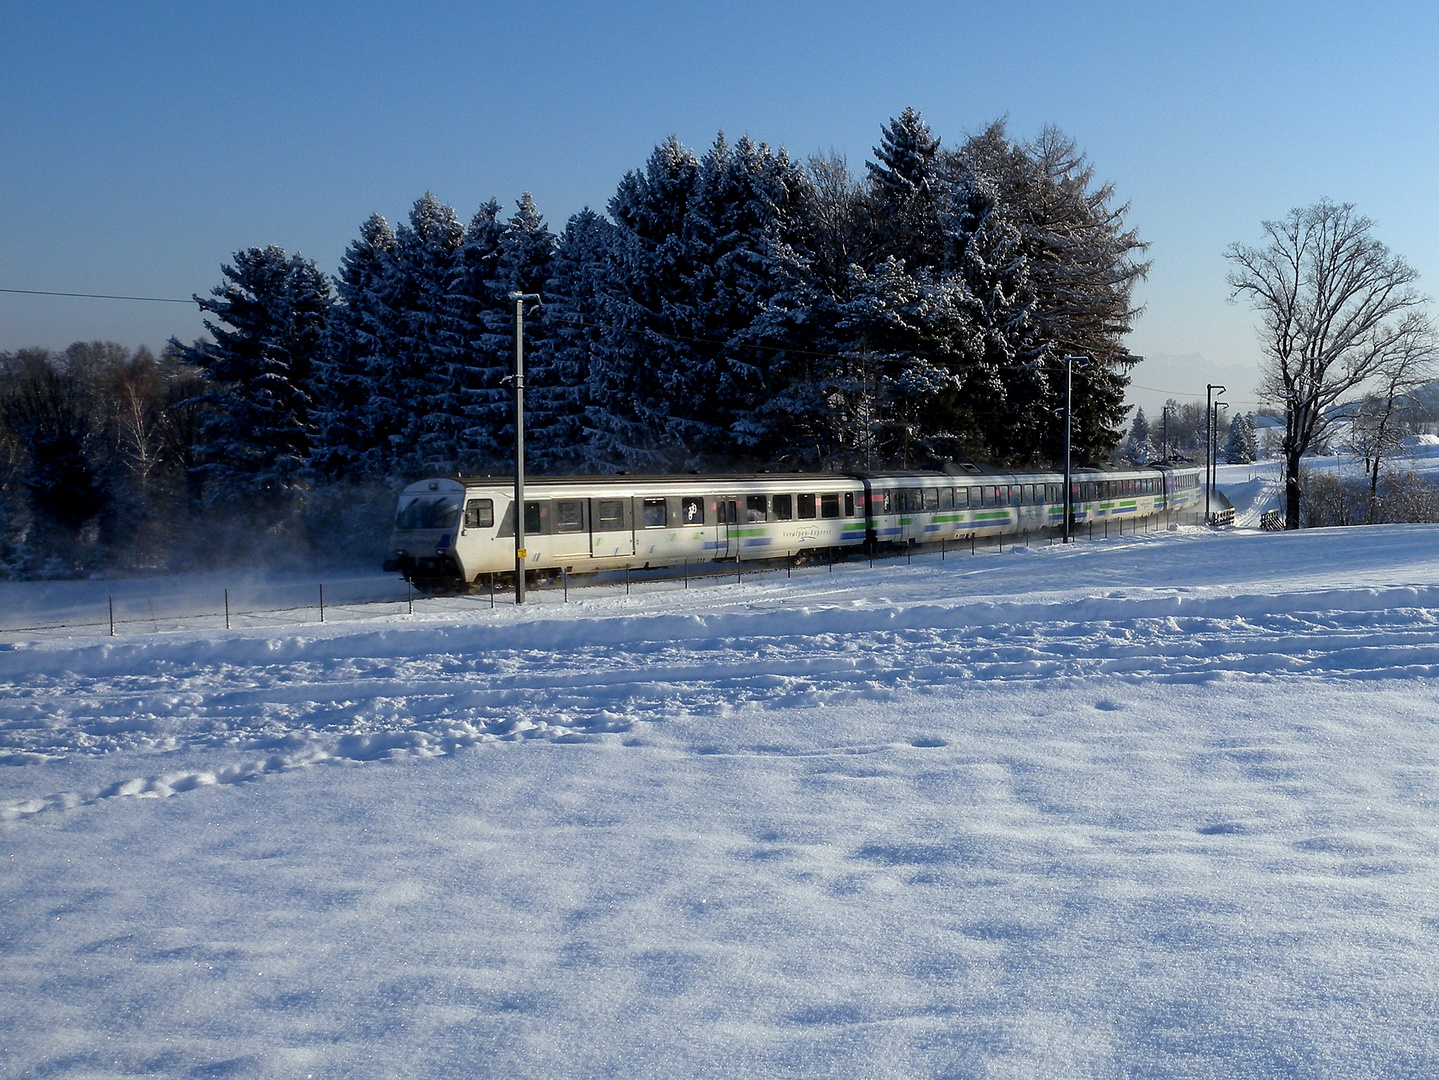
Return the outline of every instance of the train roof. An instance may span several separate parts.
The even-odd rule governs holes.
[[[527,474],[525,480],[527,486],[610,483],[647,484],[668,484],[688,482],[751,483],[762,482],[772,483],[788,480],[830,481],[850,479],[877,481],[944,476],[958,480],[989,477],[1037,476],[1056,477],[1062,474],[1062,468],[1006,469],[994,466],[955,462],[938,469],[923,469],[843,472],[793,471],[679,473],[671,474],[585,474],[554,476]],[[1071,467],[1071,474],[1116,476],[1141,474],[1186,467],[1187,463],[1173,461],[1133,467],[1084,465]],[[459,474],[443,478],[469,486],[485,486],[514,485],[514,475],[483,475]]]

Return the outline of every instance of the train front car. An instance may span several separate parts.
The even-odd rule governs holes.
[[[458,559],[455,546],[465,494],[464,484],[452,479],[429,479],[409,485],[400,495],[390,545],[390,553],[382,567],[387,572],[400,572],[408,579],[422,585],[441,586],[464,581],[464,572]]]

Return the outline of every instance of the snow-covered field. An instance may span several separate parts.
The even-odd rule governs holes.
[[[0,642],[0,1074],[9,1077],[229,1076],[240,1077],[1439,1077],[1439,528],[1390,526],[1287,534],[1188,530],[979,556],[821,569],[694,589],[603,590],[525,607],[433,600],[419,613],[313,624]]]

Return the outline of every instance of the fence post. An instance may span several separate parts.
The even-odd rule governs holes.
[[[319,586],[319,621],[323,624],[325,621],[324,598],[323,585],[322,582]]]
[[[491,572],[489,581],[490,603],[492,610],[495,606],[496,576],[494,572]]]
[[[109,596],[109,636],[115,636],[114,611],[113,595]]]
[[[946,551],[946,542],[944,538],[941,538],[941,561],[945,561]]]
[[[407,577],[406,581],[407,587],[407,604],[408,612],[411,616],[413,613],[413,593],[411,581]]]
[[[224,595],[225,627],[227,631],[231,629],[230,606],[229,601],[228,588],[224,588]]]
[[[627,564],[625,568],[625,593],[628,597],[630,593],[630,568]]]
[[[683,563],[683,587],[686,591],[688,587],[688,563],[686,559]]]

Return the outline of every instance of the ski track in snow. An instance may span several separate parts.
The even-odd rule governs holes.
[[[806,594],[788,611],[600,615],[497,625],[474,621],[338,631],[326,636],[289,632],[219,638],[194,634],[47,648],[15,646],[0,651],[0,764],[20,765],[111,754],[156,755],[185,750],[192,767],[122,778],[98,789],[0,801],[0,821],[121,797],[159,797],[325,763],[359,762],[409,754],[435,756],[505,739],[594,739],[683,716],[713,715],[754,704],[794,708],[932,692],[973,681],[1121,679],[1134,682],[1293,678],[1404,679],[1439,673],[1439,585],[1200,597],[1180,590],[1131,590],[1091,596],[954,603],[829,602]],[[216,763],[194,769],[195,753]]]

